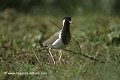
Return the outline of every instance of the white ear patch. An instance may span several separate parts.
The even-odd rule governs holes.
[[[65,20],[64,18],[63,22],[63,26],[64,26]]]

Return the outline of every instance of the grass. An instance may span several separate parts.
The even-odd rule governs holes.
[[[64,51],[63,54],[61,63],[57,63],[56,65],[53,64],[47,52],[45,51],[39,52],[35,52],[39,47],[39,40],[43,40],[46,39],[55,32],[60,30],[48,21],[50,19],[56,23],[60,26],[62,25],[62,21],[60,20],[64,17],[44,16],[36,15],[36,16],[28,14],[16,13],[15,12],[15,16],[11,16],[6,17],[6,14],[2,14],[2,12],[1,11],[0,22],[0,80],[109,80],[119,80],[120,78],[120,63],[120,31],[120,18],[118,17],[99,15],[78,16],[74,16],[72,17],[73,25],[72,23],[71,28],[72,36],[78,41],[81,46],[81,50],[82,54],[88,55],[100,60],[104,61],[107,63],[103,64],[99,62],[93,61],[78,54],[69,53]],[[68,49],[79,53],[79,49],[74,40],[71,40],[70,45],[69,43]],[[55,59],[57,62],[58,58],[58,52],[56,51],[52,51]],[[5,74],[5,72],[16,72],[16,74],[15,75]],[[39,74],[33,75],[28,74],[27,73],[31,72],[39,72]],[[38,57],[40,62],[39,63],[37,59],[33,52],[34,51],[37,56]],[[24,74],[18,74],[20,72],[22,73],[27,72]]]

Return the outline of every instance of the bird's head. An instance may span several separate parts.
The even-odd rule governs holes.
[[[66,22],[66,24],[71,24],[72,23],[71,18],[72,17],[64,17],[63,22],[63,26]]]

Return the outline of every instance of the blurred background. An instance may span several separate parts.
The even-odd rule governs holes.
[[[120,80],[120,0],[0,0],[0,80]],[[81,47],[81,52],[78,46],[72,38],[71,41],[67,48],[79,54],[75,54],[68,52],[64,51],[62,57],[61,62],[54,65],[47,51],[36,51],[40,49],[39,43],[40,43],[47,39],[52,35],[60,29],[47,20],[51,20],[60,27],[62,27],[62,21],[65,16],[71,16],[73,24],[72,23],[70,27],[72,36],[77,40]],[[33,75],[15,75],[3,74],[6,72],[36,72],[45,73],[47,74]],[[92,57],[105,62],[105,64],[89,59],[80,55],[79,53]],[[57,51],[52,51],[55,61],[57,61],[59,56]],[[38,60],[35,55],[35,53],[38,57]]]
[[[93,14],[97,13],[101,14],[118,15],[120,14],[120,1],[118,0],[96,0],[98,1],[94,0],[58,0],[60,1],[56,0],[0,0],[0,11],[2,11],[6,9],[11,8],[18,12],[31,13],[44,14],[61,15],[65,14],[68,15],[78,15]]]

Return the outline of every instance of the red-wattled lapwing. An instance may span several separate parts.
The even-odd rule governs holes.
[[[71,38],[70,27],[71,21],[71,17],[65,17],[63,20],[63,26],[61,30],[57,32],[48,39],[41,44],[41,47],[43,47],[47,48],[52,59],[55,65],[55,61],[51,53],[51,49],[61,49],[59,53],[60,57],[59,56],[59,61],[60,61],[62,54],[62,49],[65,48],[66,45],[70,42]]]

